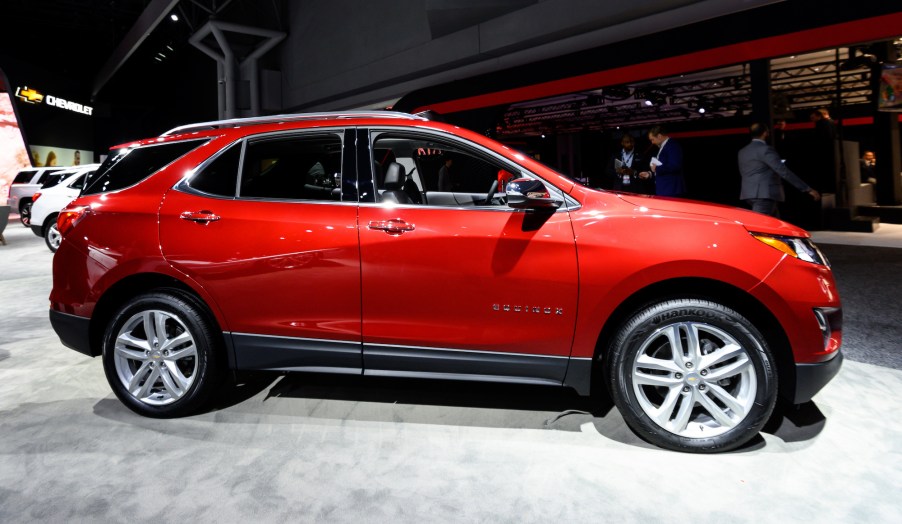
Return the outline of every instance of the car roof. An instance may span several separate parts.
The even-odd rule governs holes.
[[[110,149],[117,149],[142,146],[175,141],[218,137],[226,133],[238,136],[285,129],[298,129],[320,127],[371,125],[378,123],[406,121],[408,123],[426,123],[430,120],[423,116],[391,111],[344,111],[342,112],[325,112],[288,114],[210,121],[184,125],[169,130],[157,137],[133,141],[114,146]]]

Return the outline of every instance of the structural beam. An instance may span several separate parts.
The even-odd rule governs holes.
[[[94,100],[100,91],[112,77],[175,6],[179,0],[152,0],[141,14],[120,44],[108,59],[95,78],[92,91],[91,99]]]

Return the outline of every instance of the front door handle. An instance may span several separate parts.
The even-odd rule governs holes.
[[[401,219],[397,218],[383,221],[370,221],[368,224],[368,228],[372,230],[377,230],[384,231],[388,234],[394,236],[400,235],[405,232],[414,231],[415,226],[406,222]]]
[[[208,223],[220,220],[221,217],[208,210],[195,211],[197,212],[187,211],[181,213],[180,218],[186,220],[198,223],[206,226]]]

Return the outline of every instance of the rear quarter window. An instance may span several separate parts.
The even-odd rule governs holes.
[[[117,190],[132,186],[145,179],[201,145],[208,140],[203,139],[151,145],[122,150],[107,158],[85,184],[84,194],[98,194]]]
[[[41,188],[44,189],[56,186],[71,174],[71,172],[56,172],[49,174],[46,178],[42,177],[43,181]]]
[[[29,171],[23,171],[18,173],[14,179],[12,183],[15,184],[26,184],[30,182],[36,172],[34,169]]]

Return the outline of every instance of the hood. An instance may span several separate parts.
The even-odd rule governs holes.
[[[683,199],[625,193],[616,194],[622,201],[635,206],[665,212],[699,215],[723,221],[728,221],[740,224],[750,231],[757,232],[799,237],[811,236],[803,229],[781,220],[744,209],[735,207]]]

